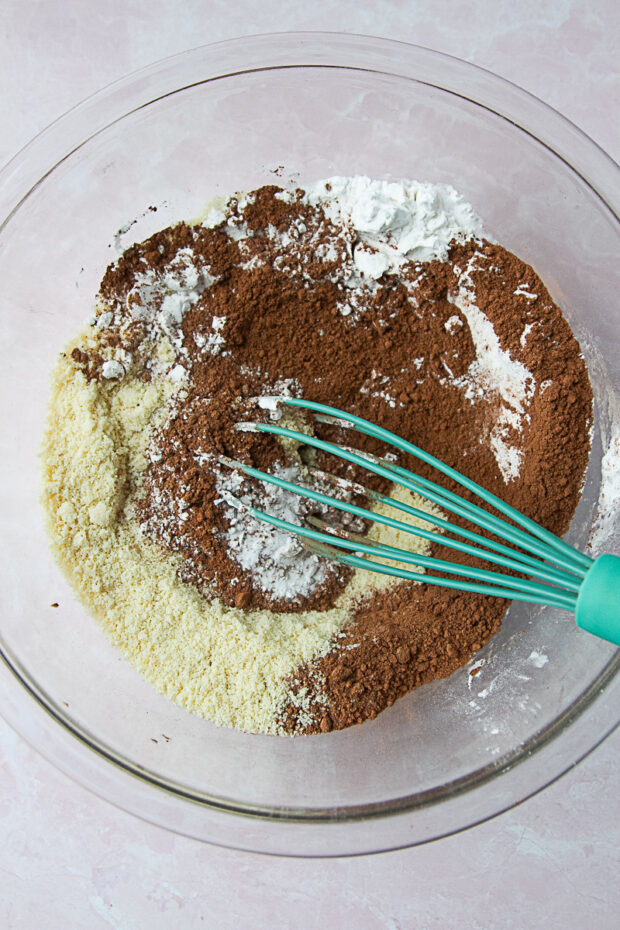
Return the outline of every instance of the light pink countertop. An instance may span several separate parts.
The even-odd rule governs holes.
[[[620,842],[620,734],[614,734],[583,763],[550,788],[510,812],[465,833],[416,849],[359,859],[315,861],[277,859],[209,847],[148,825],[96,798],[61,775],[0,721],[0,927],[10,930],[105,930],[228,928],[326,930],[518,930],[539,927],[608,930],[620,926],[619,856]],[[538,95],[580,126],[616,159],[620,157],[617,45],[620,18],[617,0],[480,0],[466,3],[455,0],[315,0],[302,6],[288,0],[236,0],[109,0],[4,0],[0,5],[0,126],[0,165],[54,118],[103,85],[154,60],[197,45],[245,34],[300,29],[325,29],[381,35],[429,46],[485,66]]]

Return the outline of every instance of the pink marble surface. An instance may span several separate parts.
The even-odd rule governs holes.
[[[508,930],[525,927],[616,928],[620,922],[620,895],[617,882],[620,841],[620,734],[616,734],[561,781],[511,812],[468,832],[421,848],[360,859],[309,862],[268,858],[208,847],[143,823],[101,801],[59,774],[4,724],[0,723],[0,927],[16,930],[78,928],[82,930],[253,927],[382,930]],[[203,43],[249,33],[319,28],[384,35],[437,48],[494,70],[540,96],[578,124],[617,159],[620,155],[618,112],[617,34],[620,26],[617,0],[546,0],[516,4],[511,0],[385,2],[316,0],[302,7],[291,0],[227,3],[222,0],[112,0],[104,5],[88,0],[4,0],[0,6],[1,164],[55,117],[104,84],[158,58]]]

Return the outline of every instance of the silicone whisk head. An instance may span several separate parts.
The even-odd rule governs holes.
[[[325,508],[434,542],[448,549],[476,557],[482,567],[445,560],[375,541],[344,526],[310,515],[301,526],[247,505],[228,492],[221,495],[226,503],[276,527],[296,534],[316,553],[352,567],[426,583],[556,607],[574,612],[579,627],[620,646],[620,557],[608,554],[593,560],[465,476],[413,444],[364,419],[326,405],[291,397],[259,398],[261,407],[275,410],[284,405],[312,412],[317,421],[336,425],[375,438],[435,468],[499,514],[502,518],[440,485],[395,464],[390,459],[340,445],[274,423],[248,422],[237,424],[237,430],[269,433],[330,454],[406,489],[476,528],[471,529],[418,507],[371,490],[361,484],[308,467],[307,472],[314,486],[303,486],[222,456],[219,463],[318,503]],[[327,484],[334,493],[324,493]]]

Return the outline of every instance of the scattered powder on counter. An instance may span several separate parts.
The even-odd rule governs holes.
[[[446,557],[438,543],[334,511],[231,470],[224,462],[234,459],[325,491],[322,469],[438,515],[438,511],[409,492],[300,443],[234,428],[237,421],[276,420],[307,434],[349,445],[347,430],[277,406],[274,397],[284,393],[338,406],[381,424],[459,469],[555,532],[564,531],[576,506],[589,451],[592,394],[578,344],[534,271],[506,250],[483,239],[480,219],[450,186],[334,177],[297,192],[268,187],[235,197],[201,223],[177,225],[131,247],[105,273],[92,322],[58,360],[43,451],[43,496],[54,550],[84,602],[133,664],[163,693],[191,711],[224,725],[266,734],[327,732],[372,718],[408,690],[464,666],[499,627],[507,602],[349,569],[306,550],[297,538],[254,520],[243,508],[250,505],[296,523],[315,516],[399,548]],[[329,492],[357,503],[356,493],[346,481]],[[385,446],[362,436],[359,449],[385,455]],[[423,477],[437,478],[424,464],[415,467]],[[400,452],[393,462],[412,467]]]

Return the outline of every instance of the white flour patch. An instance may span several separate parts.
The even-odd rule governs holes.
[[[534,397],[536,386],[534,376],[523,364],[515,360],[502,348],[491,322],[476,305],[474,289],[471,274],[477,265],[475,254],[459,277],[459,289],[455,298],[449,298],[467,319],[477,356],[464,376],[450,382],[463,389],[466,397],[473,402],[495,393],[502,401],[500,411],[491,433],[490,444],[499,468],[506,484],[519,476],[523,453],[515,441],[518,437],[527,418],[526,407]]]

